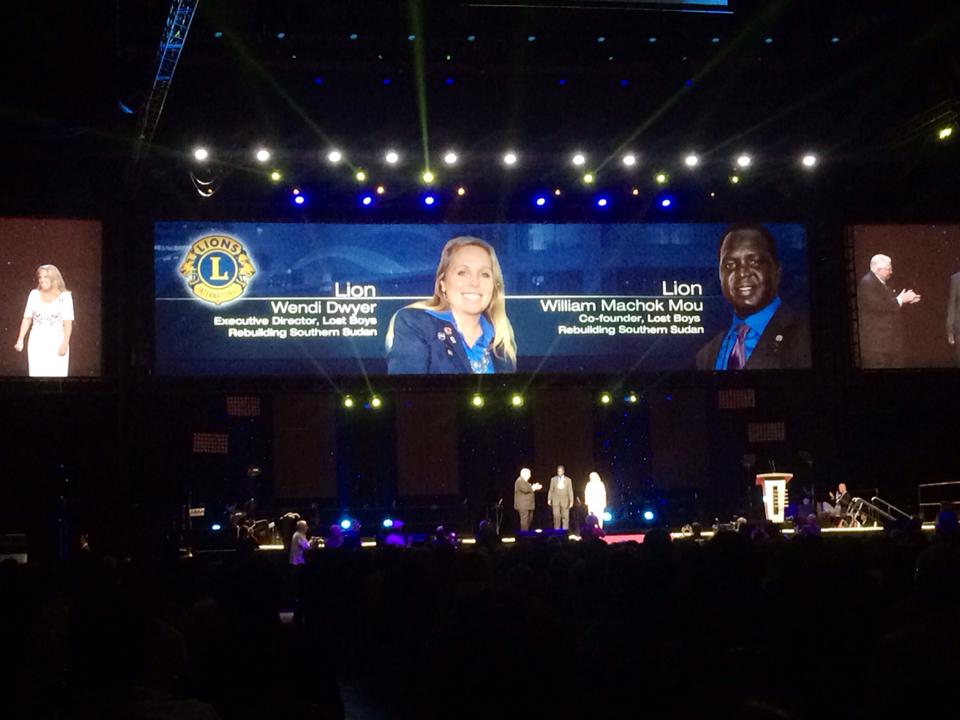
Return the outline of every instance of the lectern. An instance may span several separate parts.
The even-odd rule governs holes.
[[[756,475],[756,484],[762,486],[765,516],[768,521],[775,523],[785,523],[785,508],[788,501],[787,484],[794,475],[790,473],[767,473]]]

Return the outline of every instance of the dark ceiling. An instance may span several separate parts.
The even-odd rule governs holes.
[[[464,160],[456,175],[465,182],[490,182],[502,150],[515,146],[524,158],[518,173],[531,182],[572,182],[569,153],[581,148],[601,178],[614,178],[622,149],[636,150],[646,170],[676,166],[682,153],[695,148],[716,180],[726,179],[734,153],[749,149],[759,158],[755,174],[795,173],[797,153],[812,147],[837,168],[843,163],[853,173],[843,181],[894,182],[923,168],[933,168],[933,181],[950,173],[958,154],[934,139],[936,128],[956,117],[960,59],[960,7],[954,2],[738,1],[732,14],[685,13],[625,8],[630,3],[602,3],[604,10],[569,6],[577,3],[527,3],[528,7],[501,7],[451,0],[411,2],[201,0],[152,143],[138,172],[146,186],[161,194],[177,195],[191,146],[203,141],[231,176],[255,180],[262,174],[249,157],[257,143],[268,145],[287,174],[315,182],[349,182],[358,165],[387,177],[379,159],[389,145],[402,151],[405,161],[395,172],[395,183],[412,182],[427,161],[437,167],[442,150],[456,146]],[[9,92],[0,107],[7,169],[0,199],[8,209],[62,205],[64,193],[76,207],[98,206],[106,190],[132,195],[130,167],[169,3],[144,0],[108,3],[86,0],[55,8],[24,4],[5,10],[7,25],[18,30],[5,48]],[[323,166],[321,153],[333,144],[343,149],[350,163],[335,172]],[[864,177],[864,169],[883,165],[880,177]]]

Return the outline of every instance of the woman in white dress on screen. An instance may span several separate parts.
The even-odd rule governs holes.
[[[29,338],[27,344],[29,377],[67,377],[69,364],[69,346],[74,318],[72,294],[66,290],[62,275],[56,266],[47,264],[39,267],[36,272],[37,286],[29,295],[15,348],[18,352],[22,351],[28,330]]]
[[[588,510],[588,514],[593,515],[597,518],[599,527],[603,528],[603,514],[605,510],[607,501],[605,486],[597,472],[591,472],[584,491],[584,500]]]

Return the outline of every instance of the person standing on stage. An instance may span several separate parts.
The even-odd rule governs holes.
[[[569,523],[570,509],[573,504],[574,498],[571,480],[565,476],[565,469],[563,465],[557,465],[557,475],[551,478],[547,498],[548,505],[552,508],[554,529],[569,530]]]
[[[530,483],[531,471],[527,468],[522,468],[519,477],[515,480],[514,491],[514,508],[519,516],[520,531],[529,531],[535,507],[535,497],[534,493],[542,488],[541,483]]]
[[[604,484],[597,472],[590,472],[589,479],[584,491],[584,499],[588,510],[588,514],[596,517],[601,530],[603,526],[603,516],[607,503],[606,489]]]
[[[14,347],[17,352],[22,352],[28,331],[30,332],[27,344],[29,377],[64,377],[68,376],[70,343],[74,319],[74,310],[72,293],[66,290],[62,275],[56,266],[47,264],[39,267],[36,272],[37,287],[29,293],[18,337]]]

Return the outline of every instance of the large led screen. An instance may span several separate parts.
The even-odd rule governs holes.
[[[311,375],[584,372],[806,368],[810,365],[805,234],[801,225],[775,224],[728,228],[719,224],[306,224],[158,222],[155,227],[155,364],[162,375]]]
[[[855,336],[858,340],[860,367],[867,369],[886,369],[957,366],[960,361],[960,225],[862,225],[853,227],[854,282],[856,287],[855,320]]]
[[[100,376],[101,365],[101,225],[98,221],[79,220],[0,218],[0,331],[3,341],[0,357],[0,375],[43,378],[82,377]]]

